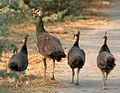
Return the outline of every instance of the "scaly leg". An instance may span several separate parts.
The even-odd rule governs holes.
[[[18,84],[19,85],[21,80],[21,76],[20,72],[13,71],[15,79],[15,80],[14,84],[13,82],[11,86],[16,86],[14,87],[18,88]]]
[[[78,67],[77,74],[77,80],[76,85],[79,85],[79,75],[80,69]]]
[[[103,85],[103,88],[106,88],[106,84],[105,81],[106,83],[106,78],[105,71],[101,71],[103,76],[103,83],[102,81]]]
[[[74,83],[74,77],[75,73],[74,68],[72,68],[72,83]]]
[[[22,71],[18,72],[18,79],[16,81],[16,86],[15,84],[16,88],[18,88],[18,83],[20,86],[23,82],[22,78],[24,74],[24,73],[25,72]]]
[[[43,58],[44,68],[44,82],[46,79],[46,68],[47,70],[46,58]]]
[[[54,72],[55,66],[55,60],[53,60],[53,68],[51,80],[55,80]]]
[[[106,72],[106,75],[105,80],[109,79],[108,78],[108,74],[110,73]]]

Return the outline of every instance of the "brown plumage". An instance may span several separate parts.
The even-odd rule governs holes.
[[[46,68],[47,70],[46,58],[51,58],[53,61],[53,69],[52,78],[50,79],[55,79],[54,75],[55,61],[55,60],[60,61],[61,59],[66,57],[66,56],[62,47],[62,45],[59,40],[59,39],[51,35],[45,30],[44,25],[42,20],[43,16],[43,13],[41,9],[37,9],[34,13],[35,17],[38,17],[39,19],[36,29],[37,43],[38,49],[40,54],[43,55],[44,58],[43,59],[45,69],[44,70],[44,81],[46,78]]]
[[[20,76],[21,72],[23,72],[27,69],[28,65],[28,52],[26,43],[27,43],[28,34],[26,34],[24,41],[24,43],[19,53],[14,54],[10,59],[8,66],[12,71],[16,71],[20,73],[18,74],[19,76],[20,82],[21,80],[21,74]],[[17,88],[18,86],[18,82],[19,82],[17,78],[15,83],[12,84],[15,85]]]
[[[19,53],[14,54],[11,58],[9,62],[8,66],[11,70],[21,72],[21,71],[25,71],[27,69],[28,63],[28,56],[27,45],[26,44],[28,35],[28,33],[25,37],[24,43]]]
[[[116,64],[115,63],[115,59],[113,55],[111,53],[109,48],[108,47],[107,42],[107,38],[106,34],[107,34],[105,31],[105,36],[103,37],[104,43],[100,50],[98,55],[97,58],[97,65],[100,70],[101,70],[103,77],[103,88],[106,88],[106,81],[108,77],[108,73],[109,74],[112,69],[113,71],[113,67],[114,68]]]
[[[77,37],[76,41],[71,49],[69,50],[68,55],[68,65],[71,67],[72,71],[72,83],[74,83],[74,76],[75,74],[74,69],[77,68],[78,69],[77,72],[77,81],[76,85],[80,84],[79,83],[79,73],[80,69],[84,66],[85,62],[85,54],[84,50],[79,47],[79,37],[80,33],[78,30],[78,32],[75,36]]]

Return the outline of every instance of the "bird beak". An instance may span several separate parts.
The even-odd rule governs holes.
[[[36,18],[37,18],[36,14],[37,13],[33,12],[33,16]]]
[[[37,13],[35,12],[37,11],[33,11],[33,15],[36,19],[38,17]]]

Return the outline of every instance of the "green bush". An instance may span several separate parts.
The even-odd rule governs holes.
[[[18,50],[18,48],[16,47],[17,46],[11,43],[7,40],[3,39],[0,39],[0,56],[1,56],[3,52],[12,51],[14,53],[16,53]]]

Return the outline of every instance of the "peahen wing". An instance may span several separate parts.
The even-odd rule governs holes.
[[[102,51],[104,52],[99,53],[97,59],[97,66],[101,69],[102,69],[106,68],[107,64],[107,59],[108,61],[109,57],[113,57],[114,59],[114,56],[108,52],[106,51]]]
[[[68,53],[68,64],[71,65],[76,64],[76,65],[80,62],[75,60],[79,58],[80,61],[81,59],[84,65],[85,59],[85,54],[82,49],[82,52],[81,49],[77,47],[72,47]]]
[[[59,40],[55,37],[51,36],[47,37],[44,49],[48,55],[49,55],[54,52],[57,51],[59,51],[64,52],[62,46],[62,45]]]

